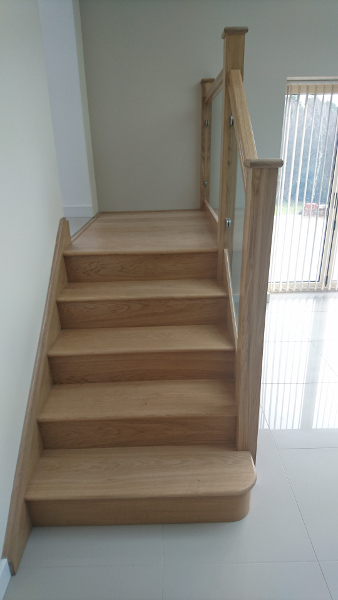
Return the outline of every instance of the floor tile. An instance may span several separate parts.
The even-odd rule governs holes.
[[[56,568],[20,568],[16,576],[12,578],[7,590],[4,600],[162,600],[162,569],[157,566],[125,566],[121,566]]]
[[[314,317],[314,313],[309,312],[293,313],[286,308],[285,311],[278,313],[267,313],[265,327],[265,341],[308,341],[311,336],[312,326]],[[318,313],[320,315],[327,313]]]
[[[267,312],[284,312],[286,309],[293,312],[317,312],[326,311],[331,308],[336,306],[338,309],[338,293],[334,291],[330,292],[318,293],[317,292],[309,293],[270,293],[270,300],[267,306]]]
[[[329,366],[316,347],[310,342],[303,342],[264,342],[262,374],[262,383],[295,383],[328,382],[338,381],[338,377]]]
[[[313,341],[314,347],[319,351],[321,355],[328,364],[337,376],[338,374],[338,334],[335,340],[330,340],[329,339],[323,340],[317,340]]]
[[[338,599],[338,443],[338,292],[321,294],[271,294],[267,312],[257,467],[258,481],[252,492],[251,508],[248,516],[239,523],[71,528],[38,528],[33,530],[16,577],[11,578],[4,600],[106,600],[161,599],[170,600],[218,600],[323,600]]]
[[[325,579],[332,597],[332,600],[338,600],[338,562],[330,561],[321,561],[320,563],[323,573]]]
[[[184,563],[164,566],[163,585],[163,600],[331,600],[325,580],[319,567],[318,563],[280,563],[225,564],[215,564],[193,565]]]
[[[275,446],[270,431],[260,430],[257,463],[258,480],[252,491],[250,512],[246,518],[236,523],[175,525],[163,525],[164,565],[181,563],[198,564],[227,563],[301,561],[315,560],[314,553]]]
[[[263,384],[261,392],[261,405],[267,422],[277,446],[281,448],[305,448],[338,447],[338,383],[317,382],[302,384]]]
[[[318,560],[338,560],[338,448],[322,448],[320,449],[302,449],[280,450],[280,455],[307,529],[317,556]]]
[[[309,331],[309,338],[311,341],[324,340],[328,340],[337,341],[338,335],[338,320],[336,317],[338,309],[338,304],[337,304],[328,311],[323,312],[313,313],[311,327]]]
[[[33,528],[21,564],[21,568],[48,567],[84,566],[123,565],[162,565],[162,525],[146,525],[134,526],[87,527]]]

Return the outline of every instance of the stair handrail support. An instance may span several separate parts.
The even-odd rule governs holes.
[[[226,230],[225,223],[227,218],[233,223],[234,217],[236,190],[237,166],[237,145],[232,126],[232,111],[229,90],[229,75],[231,70],[239,70],[243,79],[244,68],[245,36],[248,30],[248,27],[234,27],[230,28],[225,28],[222,34],[224,41],[223,55],[222,102],[222,124],[220,168],[219,206],[218,219],[218,261],[217,276],[219,281],[224,281],[224,254]],[[228,246],[233,242],[230,236],[227,245],[231,263],[232,247]]]
[[[245,192],[245,205],[238,324],[237,331],[235,378],[236,382],[236,399],[238,411],[237,426],[237,449],[250,451],[254,462],[256,458],[265,318],[271,243],[278,172],[283,163],[280,159],[258,160],[251,122],[243,85],[245,38],[248,27],[225,28],[222,35],[224,42],[222,91],[223,90],[221,159],[218,224],[218,280],[225,281],[225,271],[231,269],[233,248],[233,229],[235,214],[237,163],[239,158]],[[218,77],[213,84],[208,96],[212,99],[217,89],[216,84]],[[225,228],[226,219],[230,219],[233,227]]]
[[[265,161],[256,160],[244,161],[244,165],[247,169],[245,196],[245,205],[239,303],[238,332],[236,359],[236,400],[238,412],[237,423],[237,450],[249,450],[255,463],[256,460],[257,441],[259,422],[260,395],[266,307],[270,258],[270,252],[274,217],[278,172],[282,162],[277,160]]]
[[[236,399],[238,411],[237,426],[237,449],[250,451],[254,461],[256,461],[263,349],[268,278],[278,172],[283,163],[280,159],[258,159],[251,122],[243,85],[244,42],[247,28],[224,29],[224,60],[223,103],[224,101],[222,155],[224,172],[223,188],[220,192],[220,216],[222,205],[223,214],[219,221],[219,262],[221,252],[223,258],[225,246],[231,266],[233,246],[233,228],[226,230],[220,224],[228,217],[234,224],[236,187],[237,148],[245,192],[245,205],[240,286],[235,376],[236,382]],[[230,118],[233,117],[234,133],[228,132],[231,127]],[[234,52],[239,52],[238,64],[233,59]]]
[[[211,144],[211,133],[212,111],[212,101],[207,102],[206,99],[209,91],[216,79],[201,79],[202,104],[201,125],[201,155],[200,178],[200,206],[201,210],[205,210],[205,205],[209,203],[210,177],[210,166]]]

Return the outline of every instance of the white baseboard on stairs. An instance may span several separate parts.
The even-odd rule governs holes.
[[[11,576],[7,559],[1,559],[0,562],[0,600],[3,600],[8,585],[11,578]]]
[[[92,206],[84,205],[82,206],[64,206],[63,208],[65,218],[84,217],[93,217],[93,210]]]

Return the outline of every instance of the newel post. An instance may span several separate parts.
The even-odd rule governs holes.
[[[223,280],[224,258],[225,238],[226,234],[225,225],[225,219],[228,218],[233,222],[236,188],[237,158],[237,147],[231,119],[232,115],[229,93],[229,71],[236,69],[240,70],[243,79],[244,67],[244,60],[245,38],[248,28],[246,27],[235,27],[231,28],[225,28],[221,38],[224,38],[222,100],[222,131],[220,177],[218,235],[218,263],[217,274],[218,280]],[[232,253],[232,230],[229,235],[229,240],[230,244],[226,243],[231,257]]]
[[[208,91],[211,85],[215,80],[213,79],[201,79],[202,104],[201,127],[201,156],[200,179],[200,207],[203,211],[205,207],[205,201],[209,203],[210,185],[210,165],[211,143],[211,130],[212,108],[212,102],[206,103],[205,99]]]
[[[236,397],[238,408],[237,450],[249,450],[255,462],[256,456],[260,398],[261,375],[267,293],[271,243],[273,227],[278,170],[283,164],[283,160],[257,160],[245,160],[244,164],[247,169],[246,196],[246,203],[244,221],[239,310],[238,329],[238,340],[236,362]]]

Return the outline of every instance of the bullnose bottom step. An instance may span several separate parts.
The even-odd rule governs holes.
[[[256,480],[256,474],[250,453],[227,449],[221,446],[162,446],[158,447],[142,447],[44,451],[26,495],[33,523],[37,526],[138,524],[147,523],[216,522],[241,520],[249,512],[250,492]]]

